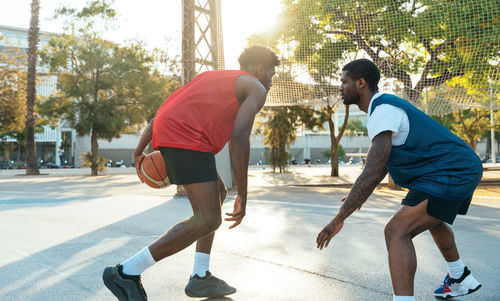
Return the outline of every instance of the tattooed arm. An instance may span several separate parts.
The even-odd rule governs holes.
[[[367,155],[366,164],[364,170],[355,182],[350,192],[333,220],[318,234],[317,241],[317,247],[321,249],[328,246],[330,241],[342,228],[344,220],[363,204],[371,194],[377,185],[380,183],[387,173],[386,164],[390,156],[392,144],[392,131],[386,131],[378,134],[374,139]]]

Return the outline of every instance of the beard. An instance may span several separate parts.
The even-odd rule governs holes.
[[[360,100],[360,97],[358,93],[354,92],[352,93],[346,94],[342,93],[341,96],[343,100],[343,104],[345,105],[358,104]]]

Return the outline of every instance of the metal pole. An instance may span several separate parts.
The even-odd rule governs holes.
[[[182,0],[182,21],[183,25],[182,34],[182,85],[186,84],[192,80],[196,74],[195,67],[195,27],[194,4],[194,0]]]
[[[492,163],[495,164],[496,162],[496,149],[495,132],[494,127],[495,123],[494,122],[494,118],[493,101],[491,101],[490,104],[490,115],[491,135],[491,153]]]
[[[210,2],[210,9],[215,13],[211,16],[210,20],[212,51],[212,56],[213,70],[224,70],[225,66],[224,61],[223,36],[222,26],[221,7],[221,0],[214,0]]]

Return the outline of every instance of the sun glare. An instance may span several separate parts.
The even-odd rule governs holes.
[[[238,69],[239,67],[237,60],[239,55],[248,44],[248,39],[252,34],[265,32],[270,30],[277,25],[277,22],[281,8],[279,0],[256,0],[252,1],[238,0],[222,0],[222,9],[224,44],[226,69]]]

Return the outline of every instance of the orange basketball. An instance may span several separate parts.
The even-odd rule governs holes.
[[[164,160],[162,154],[158,151],[154,151],[145,157],[140,166],[140,169],[143,176],[144,183],[153,188],[163,188],[169,186],[170,182],[167,176],[165,166]]]

